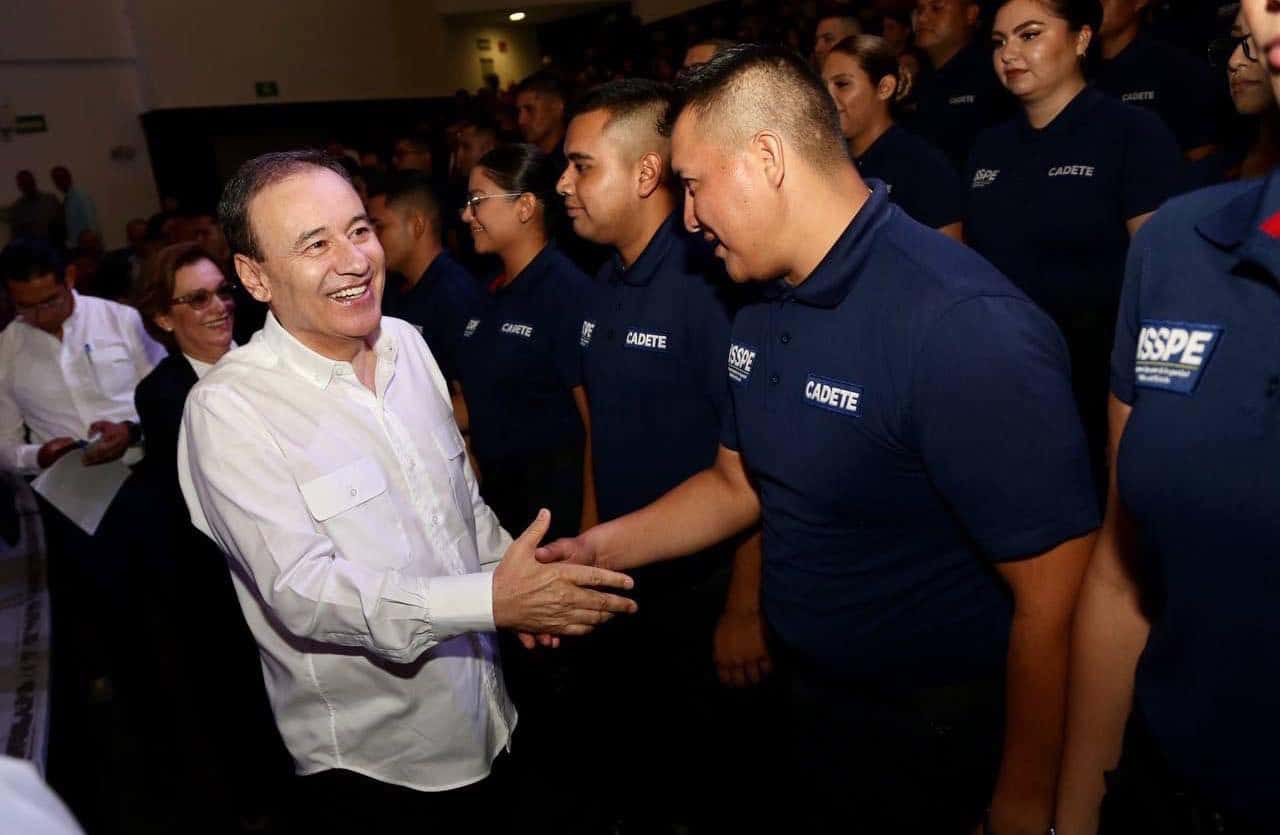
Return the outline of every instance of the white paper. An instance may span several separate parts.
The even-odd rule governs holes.
[[[92,466],[83,465],[83,451],[75,451],[62,457],[32,482],[32,487],[66,516],[89,535],[93,535],[118,491],[130,473],[129,467],[121,459]]]

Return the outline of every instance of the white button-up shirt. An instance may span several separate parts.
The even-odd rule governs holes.
[[[190,392],[179,448],[179,478],[196,527],[210,535],[229,556],[242,609],[257,641],[274,716],[301,774],[337,767],[419,790],[446,790],[487,777],[493,759],[507,744],[516,717],[501,680],[492,616],[492,574],[483,570],[496,564],[512,541],[479,495],[454,418],[446,383],[420,335],[404,321],[384,317],[376,343],[376,394],[360,383],[351,364],[328,359],[304,347],[269,314],[265,327],[245,346],[226,354]]]
[[[0,467],[25,474],[38,473],[37,455],[42,444],[57,437],[88,438],[90,424],[97,421],[138,421],[133,395],[137,385],[165,355],[165,349],[146,334],[139,314],[135,309],[100,298],[82,296],[72,291],[74,310],[64,323],[61,340],[20,320],[12,321],[0,335]],[[24,436],[24,427],[30,431],[30,444]]]

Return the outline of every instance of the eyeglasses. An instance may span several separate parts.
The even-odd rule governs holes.
[[[1217,38],[1212,41],[1208,48],[1208,58],[1211,65],[1220,69],[1228,67],[1231,57],[1237,48],[1241,49],[1246,60],[1257,63],[1258,57],[1250,35],[1231,35]]]
[[[520,197],[524,192],[511,192],[509,193],[487,194],[470,195],[466,198],[463,206],[460,210],[460,213],[470,209],[474,215],[478,203],[484,200],[497,197]]]
[[[234,295],[235,285],[229,282],[224,282],[212,291],[206,288],[202,288],[186,295],[171,299],[169,306],[188,305],[195,311],[200,311],[207,307],[215,295],[225,301],[232,299]]]
[[[54,311],[64,306],[69,296],[64,287],[60,288],[57,295],[41,302],[29,305],[14,305],[15,316],[25,319],[37,317],[43,313]]]

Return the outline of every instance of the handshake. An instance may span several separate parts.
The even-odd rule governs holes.
[[[550,513],[543,508],[523,534],[513,542],[494,572],[493,583],[493,616],[496,627],[516,630],[525,646],[531,648],[537,643],[549,646],[558,645],[560,635],[584,636],[619,613],[631,614],[637,610],[636,602],[606,589],[631,589],[635,584],[628,575],[595,566],[594,554],[582,538],[557,541],[544,549],[538,547],[550,526]]]

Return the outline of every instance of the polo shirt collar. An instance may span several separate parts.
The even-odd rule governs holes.
[[[539,279],[551,266],[557,249],[554,243],[549,242],[525,267],[513,280],[503,286],[496,288],[494,295],[498,297],[523,295],[533,290]]]
[[[1226,251],[1235,253],[1241,262],[1249,262],[1262,267],[1275,279],[1280,279],[1280,172],[1274,172],[1203,218],[1196,225],[1197,232],[1212,244]]]
[[[871,194],[832,247],[805,281],[796,286],[789,285],[783,278],[777,280],[765,291],[770,298],[791,299],[812,307],[833,308],[840,304],[848,295],[861,272],[861,268],[872,251],[876,233],[888,215],[890,208],[887,186],[877,181],[876,180]]]
[[[1099,103],[1105,99],[1105,95],[1091,86],[1085,86],[1047,126],[1038,129],[1031,126],[1024,111],[1017,119],[1021,135],[1027,139],[1059,135],[1069,132],[1088,117],[1090,113]]]
[[[350,362],[330,359],[308,348],[282,326],[271,311],[268,311],[262,333],[262,338],[281,363],[321,389],[327,388],[335,376],[342,372],[355,373]],[[372,346],[380,363],[384,361],[395,362],[397,348],[394,337],[384,328],[380,328]]]
[[[609,261],[609,280],[620,280],[624,283],[634,286],[646,286],[652,282],[671,247],[676,235],[677,216],[681,212],[672,212],[656,230],[643,251],[630,268],[623,267],[620,255],[615,251]]]

